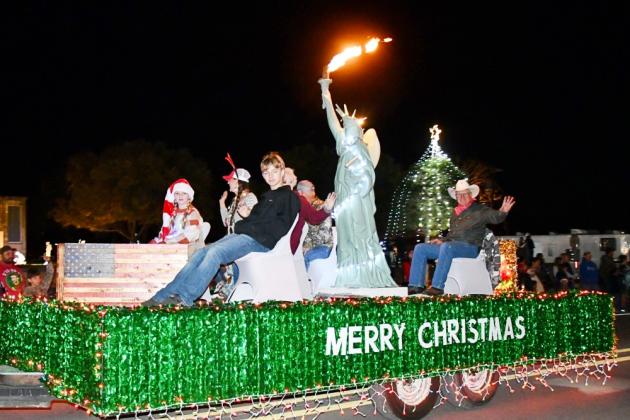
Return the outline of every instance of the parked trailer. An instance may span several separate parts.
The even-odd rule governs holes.
[[[554,234],[552,235],[532,235],[531,237],[535,245],[534,254],[542,253],[547,263],[551,263],[554,259],[567,250],[572,250],[578,261],[585,252],[591,252],[593,257],[592,260],[598,264],[606,248],[613,248],[615,257],[621,254],[627,254],[630,248],[630,235],[626,234]],[[519,240],[522,236],[500,236],[499,239],[513,240],[518,244]]]

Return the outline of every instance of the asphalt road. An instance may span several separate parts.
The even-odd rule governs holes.
[[[592,382],[586,387],[582,379],[579,384],[573,383],[562,377],[554,377],[548,381],[554,391],[539,386],[533,391],[516,387],[512,393],[505,387],[500,387],[493,399],[484,405],[468,410],[445,404],[434,409],[424,418],[429,419],[477,419],[484,420],[509,418],[510,420],[529,419],[615,419],[630,418],[630,360],[619,363],[612,371],[612,376],[604,386]],[[80,419],[84,420],[96,417],[89,416],[82,410],[65,403],[55,402],[50,409],[30,410],[0,410],[0,420],[60,419]],[[623,315],[616,318],[616,326],[619,339],[618,348],[627,351],[620,353],[619,357],[630,356],[630,316]],[[341,419],[345,420],[352,415],[352,411],[346,410],[342,416],[338,410],[320,415],[317,419],[326,420]],[[361,412],[369,418],[381,418],[378,414],[374,415],[371,407],[362,407]]]

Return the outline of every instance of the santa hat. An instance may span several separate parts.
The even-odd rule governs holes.
[[[174,213],[174,196],[175,192],[182,192],[187,193],[192,202],[194,198],[194,191],[186,179],[181,178],[173,182],[167,190],[163,207],[163,223],[160,235],[160,239],[164,239],[169,234],[171,219]]]

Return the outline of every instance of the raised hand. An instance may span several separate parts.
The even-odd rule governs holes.
[[[324,203],[324,207],[327,212],[331,212],[334,207],[334,206],[336,199],[336,192],[331,192],[333,193],[329,193]]]
[[[501,207],[499,210],[500,211],[507,213],[509,212],[515,203],[515,201],[514,197],[510,196],[505,196]]]
[[[321,87],[323,103],[322,104],[322,109],[326,109],[326,102],[329,101],[331,105],[332,103],[332,99],[331,94],[329,89],[331,82],[332,84],[332,79],[328,79],[322,78],[318,80],[318,82]]]

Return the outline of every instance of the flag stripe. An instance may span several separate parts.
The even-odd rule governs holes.
[[[58,287],[58,297],[63,300],[98,304],[134,306],[149,298],[157,291],[169,283],[186,263],[188,258],[188,245],[181,244],[169,245],[127,244],[64,244],[59,255],[63,260],[63,274]]]

